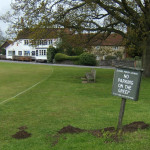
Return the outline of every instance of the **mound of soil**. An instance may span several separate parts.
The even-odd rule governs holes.
[[[123,126],[122,130],[124,131],[122,132],[133,132],[138,130],[139,129],[145,129],[149,128],[150,125],[147,124],[141,121],[137,121],[139,122],[134,122],[127,125]]]
[[[70,125],[69,125],[65,127],[64,127],[60,130],[57,132],[60,134],[70,133],[71,134],[85,132],[85,130],[84,129],[76,128]]]
[[[18,131],[16,134],[12,135],[13,138],[18,139],[22,139],[29,138],[31,135],[32,134],[27,132],[24,130],[28,128],[26,126],[22,126],[22,127],[17,128],[21,131]]]
[[[138,131],[136,130],[141,129],[148,129],[150,126],[150,125],[145,123],[141,121],[137,121],[139,122],[134,122],[123,126],[121,131],[122,132],[117,132],[119,131],[114,128],[116,127],[107,127],[102,129],[94,130],[87,130],[74,127],[70,125],[66,126],[59,130],[55,136],[53,136],[54,140],[54,143],[53,141],[52,146],[54,146],[59,142],[59,138],[60,138],[62,134],[70,133],[71,134],[75,134],[75,133],[77,134],[83,132],[87,132],[93,135],[93,136],[100,137],[106,137],[106,134],[109,139],[109,141],[106,140],[105,142],[107,143],[108,142],[119,142],[123,140],[122,137],[122,135],[126,133]],[[110,140],[111,139],[113,140]]]

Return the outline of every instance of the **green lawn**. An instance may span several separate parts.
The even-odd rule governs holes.
[[[81,78],[90,68],[60,67],[58,67],[43,65],[0,63],[0,139],[0,150],[101,150],[150,150],[150,129],[144,130],[140,130],[136,132],[124,135],[124,141],[117,143],[114,142],[110,143],[105,143],[103,138],[98,138],[88,133],[73,134],[66,134],[61,137],[55,146],[51,146],[54,140],[54,136],[62,127],[69,125],[84,129],[99,129],[112,126],[116,127],[117,125],[119,112],[120,108],[121,98],[115,97],[111,95],[113,76],[114,70],[104,69],[97,69],[97,76],[96,83],[90,84],[81,84]],[[127,100],[123,123],[126,124],[136,121],[143,121],[146,123],[150,124],[150,79],[143,78],[142,80],[140,92],[139,101],[135,101]],[[27,126],[28,128],[26,131],[32,134],[31,138],[17,140],[11,137],[16,133],[21,126]],[[29,88],[39,82],[40,81],[42,82],[31,89],[12,99],[3,103],[2,102]]]

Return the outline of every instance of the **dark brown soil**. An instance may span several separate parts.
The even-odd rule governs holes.
[[[76,134],[83,132],[87,132],[93,135],[94,136],[101,138],[99,137],[105,137],[106,139],[105,143],[112,142],[118,142],[123,141],[122,135],[126,133],[133,132],[134,132],[140,129],[142,130],[143,129],[148,129],[150,126],[150,125],[145,123],[141,121],[137,121],[139,122],[134,122],[123,126],[121,130],[119,131],[113,127],[109,127],[101,129],[95,130],[86,130],[74,127],[70,125],[66,126],[59,130],[55,136],[53,136],[54,140],[52,144],[52,146],[54,146],[58,143],[61,136],[62,135],[68,133],[73,134],[77,133]],[[109,139],[108,141],[106,140]]]
[[[24,130],[28,128],[26,126],[22,126],[17,129],[21,130],[16,133],[17,134],[12,135],[13,138],[18,139],[22,139],[29,138],[31,135],[32,134],[27,132]]]
[[[69,134],[78,133],[85,132],[85,130],[84,129],[76,128],[72,126],[68,125],[69,126],[64,127],[60,130],[57,132],[60,134],[71,133]]]
[[[134,122],[127,125],[123,126],[123,130],[122,128],[123,132],[133,132],[138,130],[139,129],[146,129],[150,127],[150,125],[147,124],[141,121],[137,121],[139,122]]]

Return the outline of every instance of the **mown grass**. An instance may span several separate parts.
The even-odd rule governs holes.
[[[35,87],[13,99],[5,103],[0,105],[0,150],[50,150],[48,149],[57,150],[97,150],[101,149],[108,150],[150,150],[150,129],[124,135],[124,140],[119,143],[112,142],[110,143],[105,143],[105,138],[97,138],[88,133],[75,134],[71,135],[69,134],[63,135],[55,146],[51,146],[55,139],[53,136],[63,127],[69,125],[84,129],[99,129],[111,126],[117,127],[118,116],[120,107],[121,99],[117,97],[112,96],[111,92],[114,70],[102,69],[97,69],[97,76],[96,83],[92,84],[81,84],[81,78],[90,68],[57,67],[52,66],[40,65],[22,64],[0,63],[0,102],[11,97],[28,88],[40,81],[46,79]],[[142,80],[139,101],[135,101],[127,100],[123,124],[127,124],[136,121],[143,121],[146,123],[150,124],[150,79],[143,78]],[[33,135],[30,138],[19,140],[12,138],[12,135],[19,131],[17,127],[26,126],[28,127],[27,131]]]

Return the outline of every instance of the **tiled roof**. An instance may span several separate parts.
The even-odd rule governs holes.
[[[121,35],[117,34],[111,34],[106,38],[104,38],[102,34],[100,34],[96,36],[88,42],[88,45],[93,46],[118,46],[123,45],[123,37]],[[86,36],[85,38],[87,38]]]
[[[73,35],[75,36],[77,37],[73,39],[76,39],[81,42],[78,42],[79,44],[86,47],[89,46],[119,46],[123,45],[123,37],[121,35],[117,34],[112,34],[110,35],[106,38],[104,38],[102,34],[98,34],[98,35],[92,38],[90,37],[93,35],[86,34],[82,34],[80,35]],[[72,35],[70,35],[70,36],[74,36]],[[74,42],[71,43],[74,44]]]
[[[103,45],[108,46],[116,46],[114,45],[118,46],[123,45],[123,37],[121,35],[117,34],[112,34],[107,37],[109,38],[107,38],[101,42],[101,46],[105,46]]]

